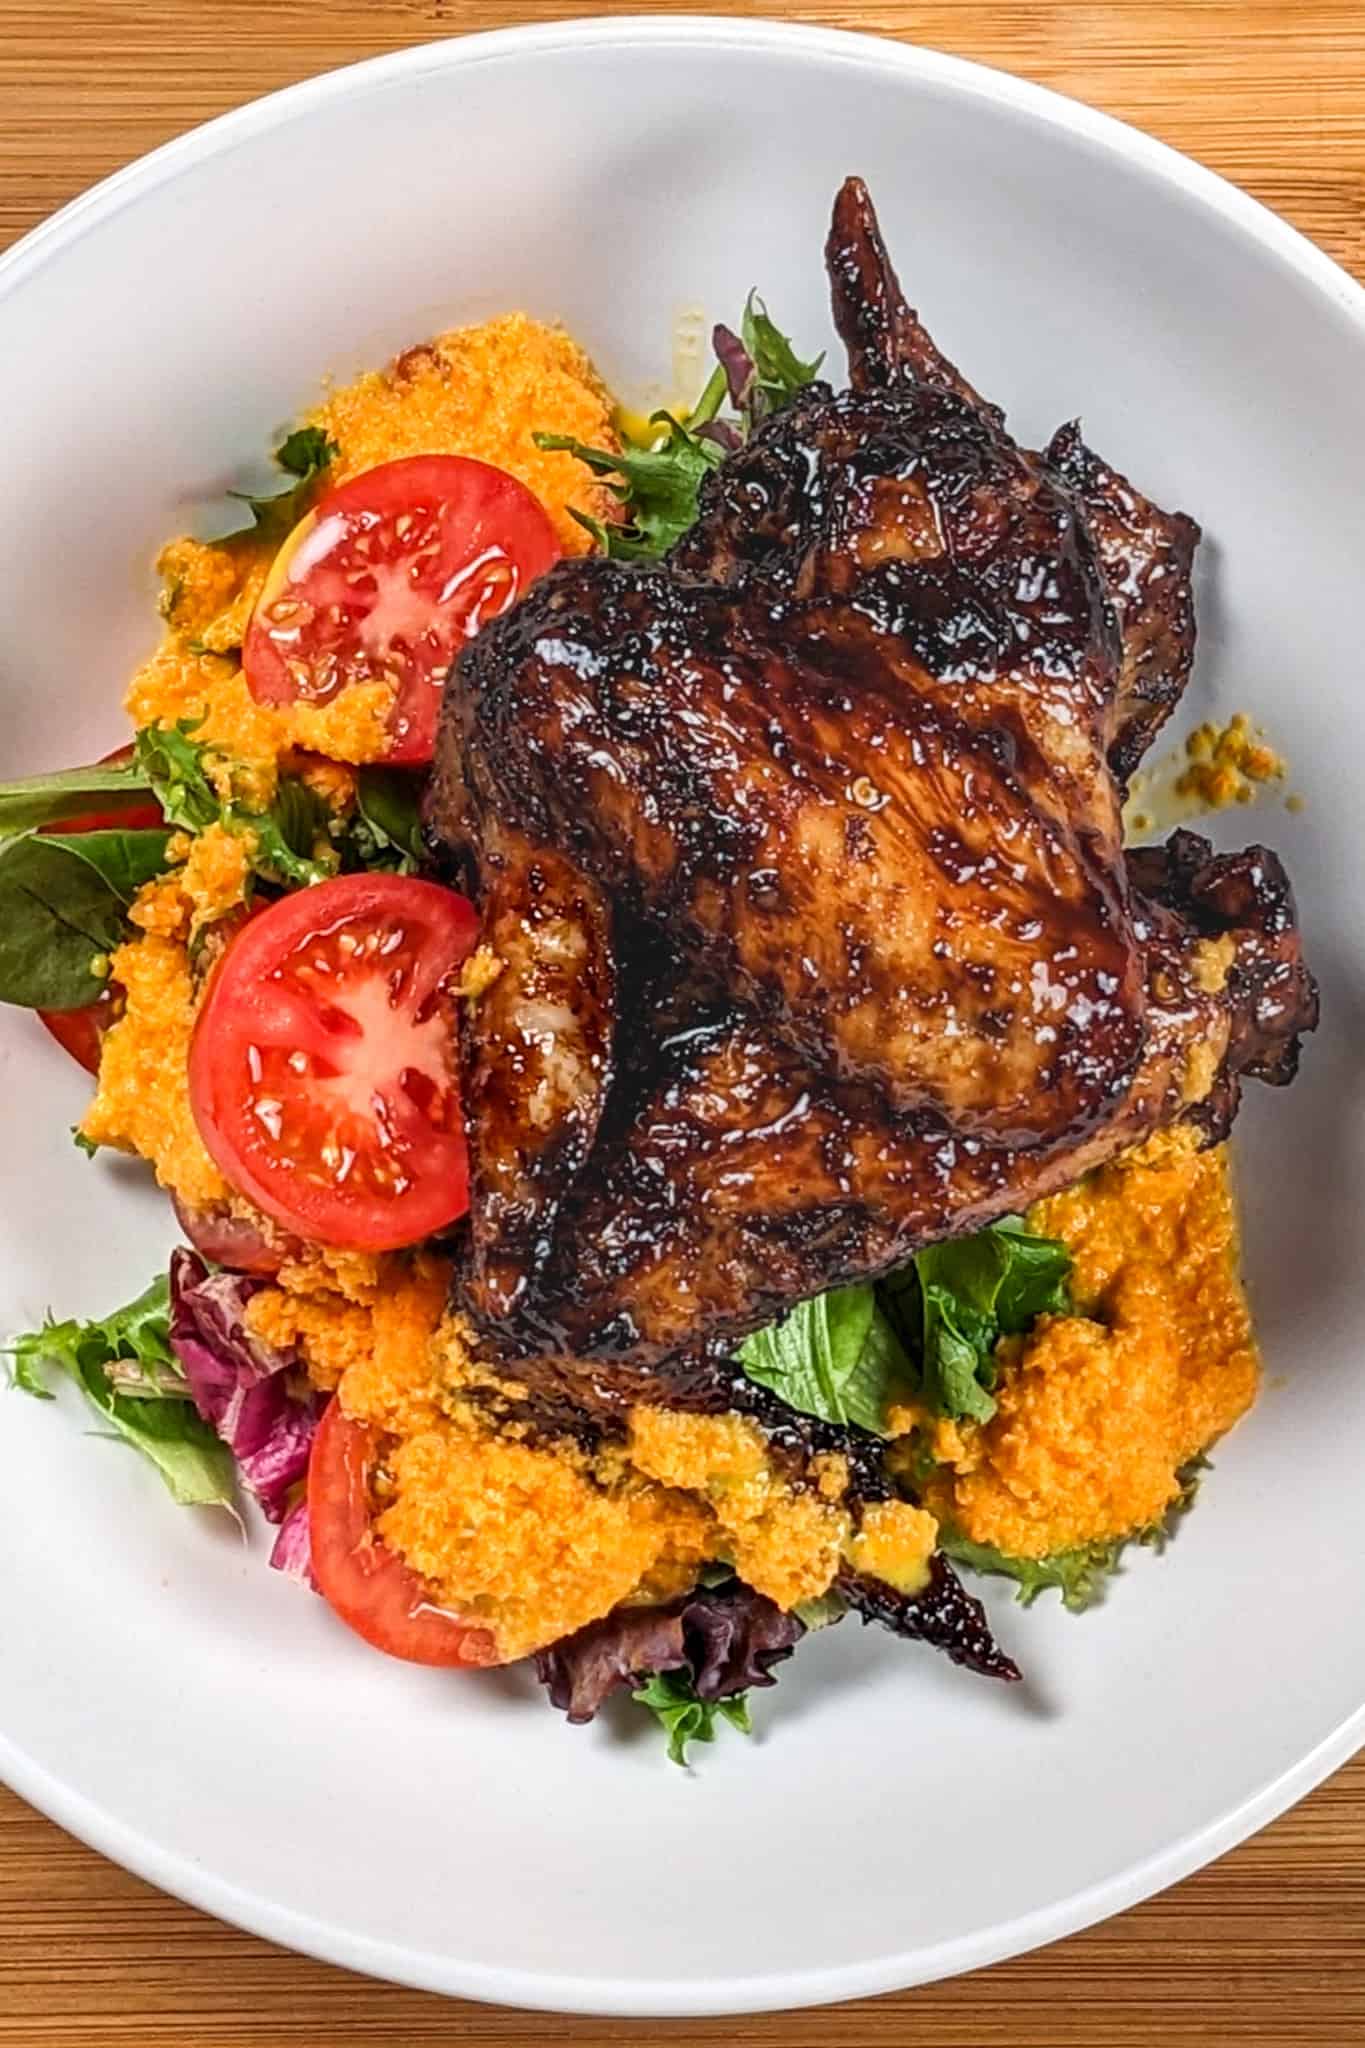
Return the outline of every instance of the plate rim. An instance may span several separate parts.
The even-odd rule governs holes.
[[[933,1945],[848,1964],[697,1981],[544,1973],[490,1966],[345,1930],[211,1873],[68,1785],[0,1731],[0,1782],[94,1850],[185,1903],[260,1936],[329,1963],[417,1989],[539,2011],[631,2018],[706,2017],[812,2007],[919,1986],[1034,1950],[1122,1911],[1199,1869],[1276,1818],[1365,1746],[1364,1700],[1309,1752],[1242,1802],[1138,1863],[1008,1921]],[[431,41],[338,67],[246,103],[156,147],[77,196],[0,255],[0,301],[90,231],[182,173],[339,98],[450,70],[585,47],[677,46],[783,52],[935,82],[1091,142],[1202,203],[1312,286],[1365,337],[1365,288],[1281,216],[1204,165],[1142,131],[1052,89],[968,59],[866,33],[765,19],[720,19],[683,13],[530,24]]]

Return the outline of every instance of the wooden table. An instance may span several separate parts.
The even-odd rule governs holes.
[[[451,2003],[366,1982],[216,1924],[115,1869],[0,1791],[0,2041],[11,2047],[102,2042],[208,2048],[472,2041],[511,2044],[695,2041],[881,2048],[921,2041],[943,2048],[1167,2048],[1176,2043],[1348,2045],[1365,2039],[1365,1755],[1263,1835],[1159,1899],[1058,1946],[955,1983],[815,2014],[748,2020],[639,2025],[530,2016]],[[1048,4],[1048,0],[888,0],[878,7],[722,7],[879,31],[1015,70],[1135,122],[1247,187],[1365,279],[1365,4],[1360,0],[1111,0],[1111,4]],[[463,30],[621,10],[581,0],[262,0],[0,0],[0,242],[11,239],[118,165],[212,114],[338,63]]]

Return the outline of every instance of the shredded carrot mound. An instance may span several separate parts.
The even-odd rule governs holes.
[[[125,993],[125,1012],[104,1037],[96,1094],[80,1125],[81,1134],[93,1143],[140,1154],[154,1165],[158,1181],[194,1206],[210,1207],[225,1200],[228,1188],[204,1147],[189,1107],[188,1056],[194,1017],[194,999],[187,949],[180,939],[152,929],[126,943],[112,955],[112,974]],[[165,914],[170,899],[167,885],[156,884],[145,905],[149,917]],[[174,915],[184,916],[181,898]]]
[[[1235,1423],[1255,1399],[1260,1369],[1238,1267],[1237,1223],[1224,1150],[1199,1152],[1194,1132],[1176,1127],[1033,1209],[1030,1227],[1065,1240],[1073,1252],[1077,1316],[1043,1318],[1025,1338],[1005,1341],[996,1415],[985,1425],[941,1423],[934,1449],[948,1464],[926,1489],[925,1504],[969,1537],[1014,1555],[1036,1557],[1151,1526],[1180,1493],[1179,1470]]]
[[[200,653],[171,631],[153,656],[134,673],[124,706],[135,727],[191,722],[195,739],[221,748],[254,774],[256,807],[268,804],[274,792],[281,741],[279,714],[255,704],[235,660],[224,655]]]
[[[170,850],[173,857],[184,857],[173,878],[189,910],[190,937],[240,905],[247,896],[250,875],[248,843],[242,836],[214,824],[198,834],[173,842]]]
[[[1070,1244],[1077,1314],[1042,1319],[1029,1336],[1005,1344],[996,1416],[984,1427],[904,1415],[904,1427],[929,1428],[942,1465],[917,1507],[896,1499],[849,1512],[847,1463],[836,1454],[816,1461],[796,1484],[750,1419],[635,1407],[622,1440],[591,1449],[539,1439],[501,1409],[519,1390],[480,1360],[472,1332],[446,1305],[450,1266],[426,1254],[390,1255],[352,1275],[347,1298],[315,1253],[251,1304],[251,1324],[273,1343],[297,1345],[317,1385],[338,1388],[348,1412],[379,1427],[388,1441],[382,1533],[451,1607],[491,1626],[503,1657],[519,1655],[605,1613],[621,1600],[665,1599],[685,1588],[703,1563],[722,1562],[787,1609],[828,1590],[842,1560],[912,1595],[924,1585],[942,1518],[976,1541],[1033,1557],[1151,1525],[1179,1493],[1179,1469],[1235,1421],[1255,1397],[1258,1365],[1236,1267],[1236,1223],[1223,1152],[1200,1152],[1191,1131],[1163,1133],[1032,1211],[1030,1227]]]
[[[538,450],[532,437],[537,430],[564,433],[598,446],[616,447],[609,397],[584,353],[566,333],[516,312],[478,326],[450,331],[401,355],[387,371],[373,372],[332,393],[313,417],[342,450],[333,474],[337,481],[391,459],[425,453],[455,453],[483,460],[512,474],[541,500],[566,555],[587,552],[590,537],[572,517],[571,507],[601,518],[611,515],[611,498],[571,454]]]
[[[855,1533],[847,1506],[848,1463],[836,1453],[814,1460],[804,1483],[779,1467],[756,1424],[736,1416],[701,1416],[643,1407],[631,1411],[623,1438],[592,1447],[540,1438],[505,1410],[517,1387],[480,1361],[472,1332],[447,1306],[450,1263],[425,1253],[387,1255],[371,1281],[343,1296],[319,1266],[289,1272],[256,1296],[247,1310],[251,1328],[279,1348],[297,1348],[315,1385],[336,1390],[348,1414],[381,1430],[386,1442],[380,1532],[432,1585],[441,1602],[492,1627],[501,1657],[514,1658],[602,1615],[624,1599],[662,1599],[686,1589],[703,1563],[722,1561],[785,1608],[828,1590],[841,1561],[858,1547],[900,1586],[919,1586],[934,1537],[931,1516],[899,1503],[868,1513]]]
[[[773,1464],[761,1431],[749,1419],[727,1415],[698,1415],[642,1406],[631,1411],[627,1453],[634,1466],[663,1485],[691,1490],[709,1504],[722,1539],[711,1555],[725,1557],[748,1583],[787,1609],[826,1590],[832,1581],[849,1528],[848,1513],[819,1493],[794,1488]]]
[[[604,1490],[565,1448],[550,1451],[493,1435],[472,1421],[450,1420],[402,1440],[388,1457],[394,1499],[378,1518],[379,1533],[429,1581],[443,1605],[492,1624],[501,1658],[510,1660],[574,1630],[636,1593],[646,1576],[679,1555],[698,1560],[707,1554],[708,1517],[699,1503],[661,1487]]]

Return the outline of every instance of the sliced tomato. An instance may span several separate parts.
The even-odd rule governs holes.
[[[455,977],[477,938],[477,918],[467,898],[437,884],[400,876],[355,874],[291,893],[246,921],[209,976],[191,1044],[189,1075],[191,1108],[207,1149],[230,1184],[292,1233],[327,1244],[378,1251],[417,1242],[448,1226],[467,1209],[467,1158],[455,1060]]]
[[[61,1047],[83,1068],[92,1075],[98,1075],[103,1036],[119,1014],[119,1004],[114,990],[106,987],[94,1003],[69,1011],[37,1010],[38,1019]]]
[[[388,757],[395,762],[425,762],[432,758],[441,690],[454,656],[483,624],[517,600],[560,554],[553,528],[536,497],[506,472],[471,458],[433,455],[398,459],[361,473],[325,495],[285,542],[270,570],[244,641],[243,665],[250,690],[260,704],[325,703],[353,683],[386,680],[396,683]]]
[[[71,1011],[37,1011],[38,1018],[56,1041],[89,1073],[98,1074],[102,1037],[119,1013],[114,991],[107,987],[94,1002]],[[164,823],[161,806],[151,799],[145,804],[129,808],[81,813],[42,829],[69,834],[116,828],[139,830],[156,828]],[[132,757],[132,747],[124,747],[102,757],[101,765],[120,764]]]
[[[339,1618],[376,1648],[405,1661],[438,1666],[486,1666],[500,1661],[491,1631],[435,1605],[423,1580],[374,1534],[371,1480],[378,1453],[378,1437],[371,1428],[346,1416],[335,1398],[323,1413],[314,1441],[308,1474],[308,1510],[312,1568],[319,1588]]]

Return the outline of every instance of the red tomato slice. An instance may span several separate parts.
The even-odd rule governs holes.
[[[314,1441],[308,1473],[308,1505],[312,1568],[321,1592],[340,1619],[377,1649],[413,1663],[443,1666],[486,1666],[500,1662],[492,1632],[433,1604],[423,1580],[375,1536],[369,1485],[379,1446],[374,1430],[346,1416],[335,1398],[323,1413]]]
[[[432,455],[397,460],[363,472],[325,495],[284,543],[262,591],[243,648],[243,666],[252,695],[260,703],[327,702],[350,684],[392,678],[398,687],[390,720],[389,760],[422,763],[432,758],[441,690],[454,656],[482,625],[516,600],[560,555],[553,528],[539,501],[514,478],[493,466],[463,457]]]
[[[106,987],[95,1002],[78,1009],[60,1012],[40,1010],[36,1012],[39,1020],[54,1039],[83,1068],[92,1075],[98,1075],[103,1034],[116,1019],[118,1012],[113,990]]]
[[[205,1146],[230,1184],[292,1232],[326,1244],[379,1251],[417,1242],[448,1226],[467,1209],[467,1158],[455,1062],[454,975],[477,938],[477,918],[467,898],[436,884],[400,876],[355,874],[291,893],[245,922],[209,977],[190,1049],[190,1104]]]
[[[102,1036],[118,1015],[113,992],[106,988],[93,1003],[71,1011],[38,1011],[36,1015],[55,1040],[89,1073],[98,1074]],[[151,799],[147,804],[124,809],[83,813],[41,829],[68,834],[115,828],[138,830],[156,828],[164,823],[161,806]],[[124,747],[102,757],[101,765],[121,763],[131,758],[132,747]]]

